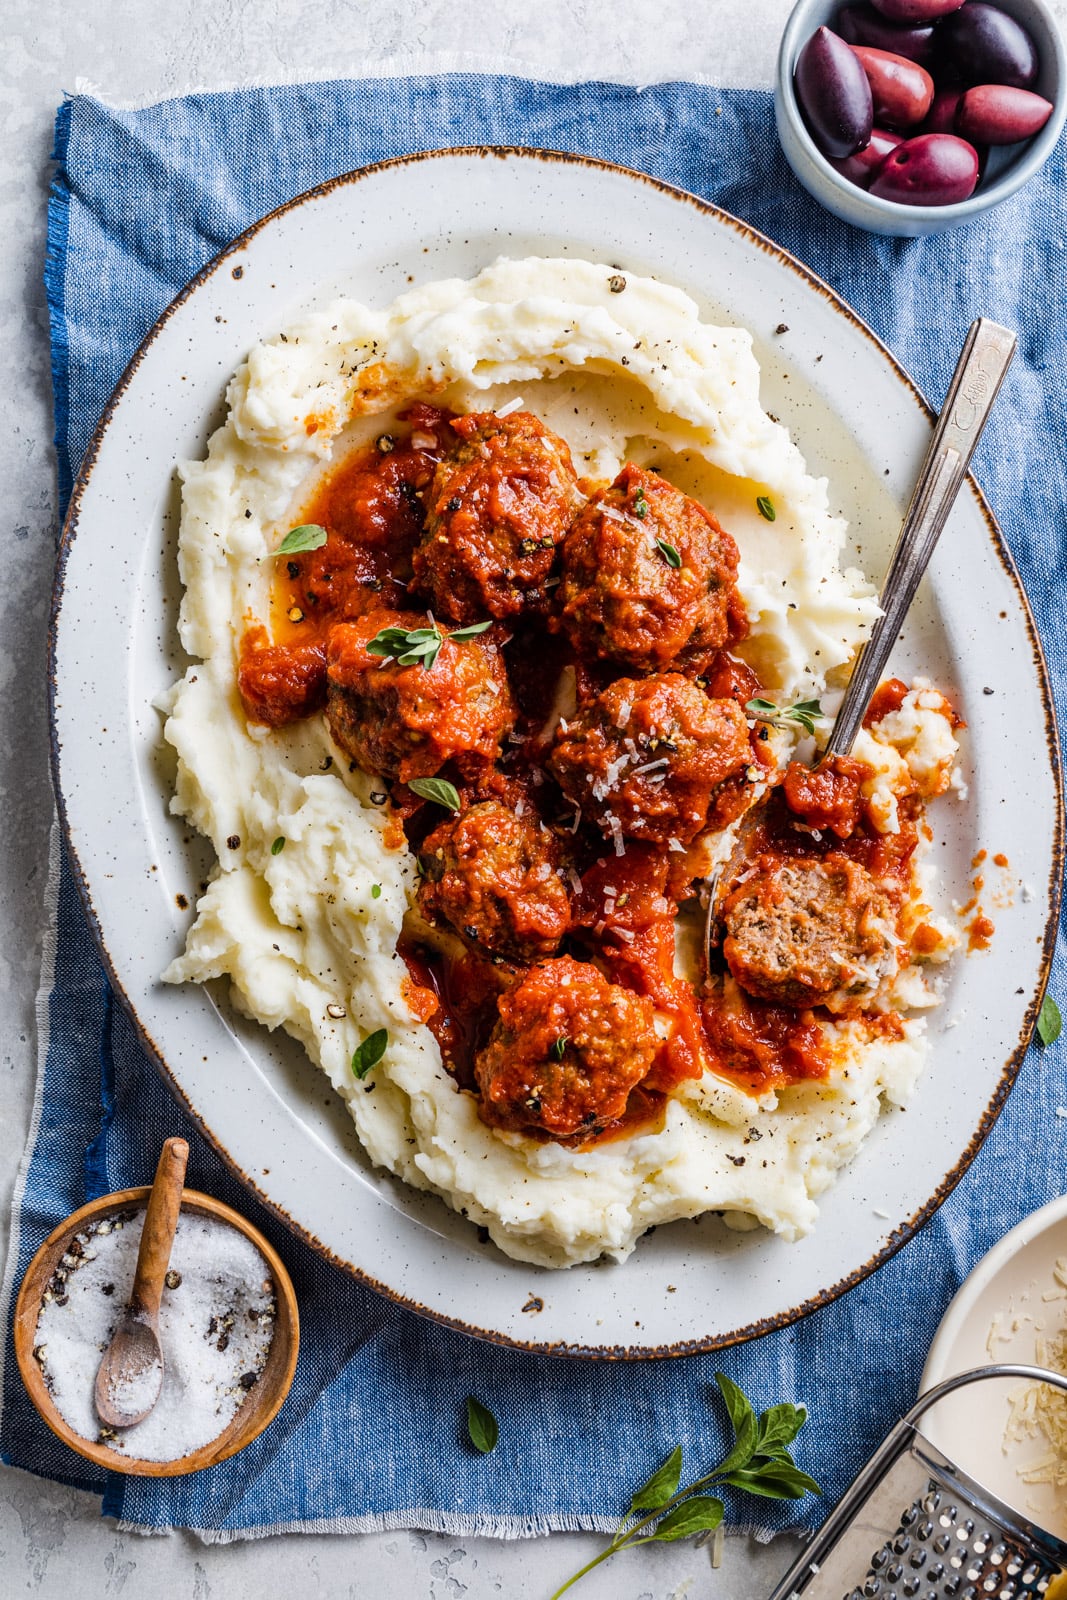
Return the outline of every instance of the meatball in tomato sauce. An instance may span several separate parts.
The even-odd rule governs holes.
[[[426,496],[427,514],[424,535],[412,558],[416,580],[431,599],[435,613],[468,625],[488,617],[506,618],[528,609],[544,609],[547,602],[546,582],[553,568],[556,551],[581,501],[569,446],[530,413],[519,412],[501,418],[494,413],[472,414],[452,420],[457,442],[439,463]]]
[[[569,800],[606,834],[664,844],[690,842],[705,824],[714,792],[728,779],[744,771],[753,759],[746,715],[734,700],[710,698],[698,685],[679,674],[669,673],[646,679],[618,679],[568,721],[561,721],[548,765]]]
[[[570,924],[570,899],[557,874],[558,848],[552,834],[495,800],[478,803],[462,814],[443,823],[428,836],[419,852],[423,875],[418,894],[420,908],[430,921],[449,923],[474,948],[524,964],[554,953]]]
[[[775,1004],[804,1007],[823,1005],[840,1012],[858,999],[868,998],[896,965],[895,913],[891,899],[862,865],[842,855],[832,854],[820,859],[764,857],[725,898],[721,912],[724,930],[723,954],[732,975],[745,992]]]
[[[462,771],[475,773],[498,756],[501,739],[514,724],[515,710],[500,650],[488,634],[454,644],[445,631],[434,664],[399,665],[395,660],[368,652],[368,646],[383,628],[426,629],[426,616],[382,610],[333,628],[328,636],[327,717],[334,741],[365,771],[401,781],[434,775],[447,763],[454,760]]]
[[[722,646],[745,633],[744,609],[735,587],[738,557],[736,544],[711,513],[656,474],[627,463],[613,484],[584,505],[564,543],[559,597],[562,624],[577,653],[601,658],[638,672],[658,672],[676,662],[699,667]]]
[[[657,1049],[651,1001],[609,981],[591,964],[564,957],[533,967],[518,985],[500,997],[498,1019],[488,1043],[475,1060],[475,1074],[482,1094],[482,1119],[493,1125],[519,1133],[539,1133],[558,1140],[589,1140],[624,1115],[630,1092],[648,1072]]]

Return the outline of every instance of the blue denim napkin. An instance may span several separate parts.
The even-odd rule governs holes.
[[[761,1404],[803,1398],[813,1410],[798,1456],[825,1487],[826,1499],[778,1505],[739,1497],[728,1509],[731,1526],[806,1527],[817,1522],[913,1395],[941,1311],[971,1266],[1017,1220],[1061,1191],[1067,1160],[1063,1047],[1030,1053],[1005,1111],[968,1174],[928,1226],[872,1278],[795,1326],[723,1353],[674,1361],[614,1364],[536,1357],[478,1343],[398,1309],[324,1263],[261,1211],[196,1134],[142,1053],[127,1017],[114,999],[59,852],[52,885],[59,909],[41,1006],[43,1064],[7,1279],[9,1293],[44,1234],[87,1197],[150,1178],[162,1137],[182,1131],[192,1142],[190,1182],[238,1206],[270,1237],[293,1272],[305,1331],[293,1394],[265,1437],[220,1468],[180,1480],[151,1480],[99,1474],[57,1442],[29,1407],[7,1342],[0,1446],[7,1462],[102,1493],[104,1512],[148,1528],[191,1527],[222,1539],[280,1529],[354,1530],[405,1527],[505,1535],[612,1526],[635,1484],[679,1441],[694,1472],[715,1460],[723,1429],[709,1390],[722,1368]],[[1067,580],[1062,559],[1067,397],[1062,378],[1067,311],[1052,287],[1063,284],[1067,202],[1063,148],[1020,195],[969,228],[919,241],[888,240],[852,230],[815,206],[787,171],[775,142],[770,96],[679,83],[638,90],[603,83],[561,87],[496,76],[446,75],[204,94],[122,113],[80,96],[60,109],[47,259],[60,479],[64,499],[103,405],[142,335],[191,275],[250,222],[288,198],[340,172],[416,149],[491,142],[574,150],[630,164],[715,201],[762,229],[828,279],[882,335],[933,400],[941,400],[965,327],[978,310],[1020,330],[1020,351],[976,466],[1028,584],[1058,688],[1064,687]],[[500,1446],[484,1459],[464,1444],[464,1400],[474,1392],[499,1416]],[[1067,996],[1062,952],[1053,986]]]

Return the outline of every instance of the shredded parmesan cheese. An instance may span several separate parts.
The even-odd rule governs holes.
[[[1067,1393],[1042,1383],[1029,1383],[1012,1392],[1009,1398],[1010,1411],[1004,1434],[1005,1446],[1042,1437],[1052,1448],[1050,1452],[1020,1469],[1019,1476],[1024,1483],[1031,1485],[1050,1485],[1059,1490],[1067,1487]],[[1039,1365],[1067,1376],[1067,1327],[1048,1338],[1038,1338],[1035,1343],[1035,1356]],[[1056,1276],[1060,1276],[1064,1264],[1058,1261]]]

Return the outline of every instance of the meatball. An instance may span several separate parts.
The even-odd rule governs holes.
[[[552,835],[497,801],[486,800],[440,825],[425,841],[419,854],[424,873],[418,896],[421,909],[430,921],[448,921],[471,946],[516,962],[528,963],[553,953],[570,925],[569,897],[556,872],[558,850]]]
[[[569,446],[529,413],[518,412],[501,418],[493,413],[473,414],[453,419],[459,442],[439,463],[426,498],[427,516],[424,534],[413,558],[416,581],[431,596],[435,612],[467,625],[489,616],[503,619],[531,607],[543,609],[548,600],[546,587],[557,549],[581,500]]]
[[[736,982],[750,994],[770,1002],[803,1007],[822,1005],[840,1011],[860,997],[869,996],[895,967],[895,920],[891,899],[862,865],[833,853],[821,859],[765,857],[758,859],[755,872],[729,891],[723,903],[723,955]]]
[[[737,545],[710,512],[657,475],[627,463],[611,486],[589,501],[576,518],[562,549],[562,579],[558,590],[562,624],[577,651],[611,661],[642,673],[662,670],[684,655],[686,663],[704,664],[716,650],[745,633],[744,610],[735,586],[738,557]]]
[[[426,616],[380,610],[332,628],[327,641],[327,717],[331,733],[338,745],[365,771],[404,781],[436,774],[446,762],[456,760],[461,770],[475,772],[498,755],[501,737],[513,726],[515,712],[499,647],[486,633],[456,644],[445,634],[434,664],[399,665],[395,660],[369,653],[367,646],[383,628],[426,629]]]
[[[745,714],[733,699],[711,699],[700,687],[677,673],[646,678],[617,680],[569,721],[560,723],[548,765],[569,800],[617,843],[623,836],[662,844],[688,844],[704,825],[713,793],[726,779],[746,769],[753,757]]]
[[[623,1115],[631,1089],[647,1074],[657,1049],[651,1001],[609,981],[592,965],[565,956],[532,968],[520,983],[500,998],[498,1019],[488,1043],[475,1060],[475,1075],[481,1092],[483,1120],[502,1128],[580,1142],[592,1137]]]

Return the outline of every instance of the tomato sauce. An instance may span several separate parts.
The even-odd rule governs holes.
[[[884,718],[900,709],[909,691],[907,684],[898,678],[891,678],[882,683],[875,691],[863,720],[863,726],[869,729]]]
[[[329,538],[317,549],[277,557],[271,602],[270,633],[260,624],[247,629],[240,649],[238,685],[249,718],[278,727],[323,708],[326,692],[326,638],[332,626],[378,608],[407,609],[413,550],[425,519],[421,496],[432,480],[437,458],[447,445],[449,415],[437,408],[419,404],[404,413],[412,431],[403,441],[383,434],[377,443],[350,453],[325,479],[303,511],[301,523],[325,528]]]
[[[732,984],[728,992],[714,991],[702,1001],[702,1019],[707,1049],[714,1070],[754,1093],[785,1087],[796,1082],[825,1077],[831,1063],[825,1035],[816,1023],[816,1012],[775,1005],[747,995]]]

